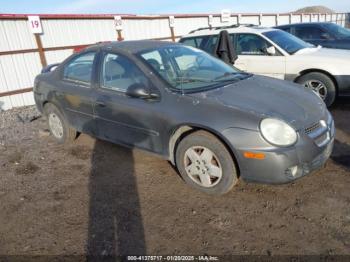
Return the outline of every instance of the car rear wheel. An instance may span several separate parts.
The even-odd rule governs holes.
[[[179,144],[176,151],[176,164],[180,174],[187,184],[196,189],[206,193],[219,195],[224,194],[231,190],[233,186],[238,183],[237,169],[231,155],[224,144],[211,134],[204,131],[197,131],[185,137]]]
[[[336,88],[334,83],[332,79],[328,76],[322,73],[317,72],[313,72],[304,75],[300,77],[297,81],[299,83],[312,90],[321,97],[327,106],[327,107],[331,106],[334,102],[336,97]]]
[[[44,114],[45,114],[50,132],[55,139],[58,143],[65,143],[73,141],[76,137],[77,133],[74,129],[70,127],[63,115],[58,108],[54,105],[50,103],[49,103],[45,105],[44,110]]]

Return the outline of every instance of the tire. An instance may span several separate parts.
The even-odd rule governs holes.
[[[51,134],[58,143],[62,144],[74,141],[77,135],[77,134],[76,130],[70,127],[67,121],[59,109],[54,105],[50,103],[49,103],[44,106],[44,114],[46,118],[49,129]],[[61,124],[62,129],[58,128],[54,128],[52,123]]]
[[[320,94],[322,99],[323,99],[327,107],[329,107],[333,104],[335,100],[337,95],[336,88],[335,84],[331,78],[325,74],[317,72],[312,72],[301,76],[296,82],[305,86],[306,87],[312,88],[310,84],[311,83],[320,83],[325,86],[326,94],[324,95]]]
[[[207,194],[221,195],[230,191],[238,182],[237,168],[226,146],[213,135],[205,131],[197,131],[182,139],[178,145],[175,158],[178,171],[187,184],[196,189]],[[211,153],[213,157],[209,157]]]

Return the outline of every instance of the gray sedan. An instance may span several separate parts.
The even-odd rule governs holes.
[[[167,159],[176,166],[183,179],[194,188],[210,194],[222,194],[228,192],[241,178],[246,180],[267,183],[286,183],[306,175],[322,166],[330,156],[333,147],[334,129],[333,119],[322,100],[313,92],[299,85],[275,79],[244,73],[197,49],[173,43],[153,41],[126,41],[117,43],[106,43],[90,47],[68,58],[53,70],[49,67],[35,78],[34,94],[37,107],[47,118],[49,127],[53,136],[58,142],[63,143],[74,140],[78,133],[86,133],[98,138],[122,145],[143,149]]]

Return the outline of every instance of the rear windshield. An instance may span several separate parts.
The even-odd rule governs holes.
[[[350,30],[338,25],[333,23],[328,23],[330,24],[323,24],[322,26],[328,30],[332,34],[337,38],[339,39],[346,38],[350,38]]]

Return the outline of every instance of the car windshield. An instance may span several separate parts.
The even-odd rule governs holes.
[[[239,70],[204,52],[198,49],[191,47],[179,45],[172,45],[143,52],[139,54],[146,63],[151,67],[167,82],[174,88],[176,89],[185,91],[216,87],[220,86],[220,83],[240,80],[248,76],[248,74],[240,72]]]
[[[263,33],[263,34],[280,47],[290,54],[293,54],[302,49],[307,48],[314,47],[313,45],[309,44],[298,38],[284,31],[278,30],[275,30],[267,32]]]
[[[350,30],[338,25],[333,23],[328,23],[330,24],[323,24],[324,29],[325,28],[333,34],[336,38],[341,39],[346,38],[350,38]]]

